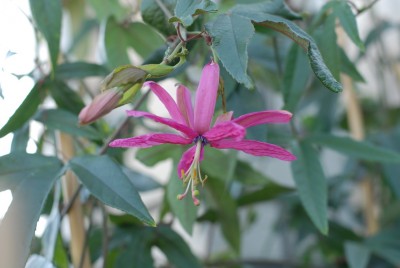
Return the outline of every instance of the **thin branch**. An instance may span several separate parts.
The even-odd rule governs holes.
[[[92,204],[92,206],[90,210],[89,225],[85,235],[85,238],[82,250],[79,264],[79,268],[82,268],[83,266],[86,252],[89,242],[90,233],[93,225],[93,212],[95,205],[96,204]]]
[[[360,15],[361,14],[374,6],[379,0],[373,0],[372,2],[367,5],[363,7],[358,9],[357,7],[356,9],[357,11],[356,16]]]
[[[101,203],[99,201],[99,205],[102,211],[103,217],[102,228],[103,232],[102,247],[103,265],[103,268],[107,267],[106,266],[107,261],[108,245],[109,240],[108,235],[108,215],[105,206]]]

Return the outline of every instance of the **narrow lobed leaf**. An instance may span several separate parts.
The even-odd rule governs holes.
[[[293,151],[297,158],[297,160],[292,162],[291,165],[292,173],[295,181],[302,205],[314,224],[322,234],[327,235],[328,233],[327,206],[327,183],[320,163],[316,152],[310,143],[302,141],[294,144]]]
[[[48,128],[55,130],[59,130],[72,135],[85,137],[91,139],[95,140],[99,140],[103,138],[103,136],[97,130],[90,126],[78,126],[78,117],[70,112],[60,109],[44,109],[39,111],[34,118],[37,121],[41,122]]]
[[[55,180],[59,177],[62,169],[62,164],[59,159],[36,154],[28,154],[19,152],[0,157],[0,190],[11,189],[13,197],[12,202],[0,224],[0,261],[0,267],[24,267],[29,254],[31,241],[34,235],[36,224],[47,196],[49,193]]]
[[[40,80],[33,88],[29,94],[27,95],[25,99],[10,118],[7,122],[0,130],[0,138],[4,137],[5,135],[16,130],[24,125],[35,113],[41,102],[44,98],[46,94],[45,89],[46,83]]]
[[[249,42],[254,33],[254,27],[248,19],[234,14],[223,14],[218,16],[216,20],[212,23],[209,23],[205,25],[207,31],[212,38],[212,47],[216,52],[218,56],[225,68],[236,81],[243,84],[248,88],[252,88],[252,83],[247,74],[248,57],[247,48]]]
[[[325,64],[315,42],[311,36],[310,36],[298,26],[294,23],[284,18],[270,14],[265,14],[255,10],[246,10],[236,9],[234,14],[242,16],[251,20],[261,26],[269,28],[282,33],[290,38],[302,47],[307,52],[312,70],[324,86],[336,93],[342,91],[342,86],[334,77]]]
[[[330,135],[318,134],[320,135],[315,135],[306,139],[310,142],[313,143],[330,148],[334,150],[352,157],[355,157],[363,160],[390,163],[400,163],[400,154],[394,151],[386,149],[382,147],[377,146],[370,143],[361,141],[357,141],[348,137],[342,137]]]
[[[61,31],[62,11],[61,0],[54,0],[50,1],[46,0],[30,0],[30,4],[32,15],[37,26],[44,36],[47,42],[52,65],[53,71],[56,69],[59,51]]]
[[[69,162],[69,166],[82,182],[94,196],[104,203],[108,205],[126,212],[136,217],[145,223],[151,226],[155,226],[155,223],[142,201],[135,187],[123,172],[120,166],[107,156],[87,156],[75,157]]]
[[[194,21],[193,16],[208,12],[217,12],[217,5],[213,1],[209,0],[177,0],[177,3],[175,7],[175,16],[169,19],[169,22],[180,22],[183,26],[187,27],[191,25]]]

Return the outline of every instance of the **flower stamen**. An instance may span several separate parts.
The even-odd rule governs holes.
[[[206,180],[208,179],[206,175],[203,180],[200,170],[200,163],[201,151],[204,145],[208,143],[206,139],[202,136],[198,136],[193,140],[196,144],[196,149],[194,157],[192,162],[190,166],[185,172],[182,168],[181,172],[181,176],[183,183],[187,185],[186,189],[184,193],[177,196],[178,199],[181,200],[187,195],[189,188],[191,189],[192,198],[195,205],[198,206],[200,203],[199,199],[195,196],[199,196],[199,192],[196,187],[200,182],[203,187]]]

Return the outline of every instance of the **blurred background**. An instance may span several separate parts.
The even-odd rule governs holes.
[[[400,169],[398,165],[363,161],[321,145],[319,158],[328,182],[328,215],[330,222],[330,235],[326,237],[319,234],[311,223],[292,190],[295,186],[291,170],[290,163],[238,154],[238,158],[250,166],[260,175],[288,190],[289,194],[279,194],[243,205],[236,205],[240,224],[240,260],[236,261],[229,236],[221,232],[221,225],[211,219],[213,210],[201,206],[191,236],[173,215],[167,214],[163,221],[172,223],[173,228],[182,236],[196,255],[212,267],[347,267],[345,255],[353,250],[345,251],[345,241],[364,241],[362,237],[397,228],[400,220]],[[315,81],[306,61],[301,100],[293,108],[295,126],[301,134],[319,132],[362,139],[399,152],[400,146],[400,45],[400,1],[387,0],[373,1],[349,1],[357,21],[358,31],[365,48],[363,52],[347,36],[339,26],[335,27],[336,39],[330,40],[327,16],[316,20],[327,0],[293,0],[284,2],[305,19],[297,23],[314,37],[328,66],[345,87],[350,87],[354,96],[350,96],[345,92],[338,94],[331,93]],[[119,0],[64,0],[61,39],[61,61],[68,62],[82,61],[99,64],[110,70],[124,63],[139,65],[150,56],[152,49],[165,44],[166,37],[156,32],[150,48],[144,39],[141,46],[131,46],[120,55],[110,57],[110,51],[121,49],[109,43],[119,43],[118,35],[110,36],[106,29],[111,17],[120,23],[141,22],[140,1]],[[0,107],[0,129],[9,120],[38,80],[50,71],[51,66],[45,40],[33,25],[29,0],[2,0],[0,4]],[[288,54],[293,42],[285,36],[268,32],[257,32],[249,45],[249,74],[255,82],[256,90],[250,93],[243,87],[228,99],[228,110],[234,108],[238,114],[263,109],[280,109],[288,107],[283,92],[285,73],[290,72]],[[371,242],[356,245],[356,249],[363,252],[351,256],[369,256],[369,267],[396,267],[400,262],[400,233],[394,231]],[[167,185],[173,169],[173,159],[162,159],[153,166],[146,165],[145,157],[135,157],[139,150],[128,149],[123,155],[122,161],[134,171],[163,185]],[[205,54],[204,44],[194,48],[183,71],[173,78],[163,79],[160,83],[173,94],[177,82],[184,82],[194,91],[198,82]],[[26,153],[40,152],[50,155],[55,154],[52,142],[43,137],[46,126],[36,120],[29,123],[29,139],[26,145]],[[104,76],[64,80],[68,87],[78,93],[86,104],[101,90],[99,86]],[[165,188],[161,188],[140,192],[144,202],[156,221],[160,220]],[[289,146],[289,126],[271,126],[266,130],[259,128],[248,135],[266,135],[269,142]],[[102,128],[108,133],[122,122],[129,104],[114,110],[103,118]],[[165,117],[168,113],[154,96],[150,96],[145,109]],[[11,133],[0,139],[0,155],[10,154],[15,136]],[[12,200],[11,191],[0,192],[0,220],[4,215]],[[35,234],[39,242],[48,223],[49,214],[44,212],[37,225]],[[156,247],[152,248],[155,266],[168,265],[167,257]],[[354,105],[359,108],[362,127],[351,128],[351,110]],[[143,121],[134,130],[136,134],[145,133],[159,126]],[[243,192],[242,184],[233,182],[229,189],[232,197],[239,197]],[[334,59],[344,50],[350,63],[337,66]],[[45,98],[41,108],[54,108],[58,104],[51,98]],[[218,1],[222,10],[227,9],[234,4],[248,1]],[[65,244],[68,240],[68,223],[64,218],[61,230]],[[257,183],[248,183],[246,190],[259,189]],[[332,51],[332,43],[342,48],[335,56]],[[94,222],[100,223],[101,213],[94,212]],[[107,207],[109,214],[122,215],[119,211]],[[372,211],[372,223],[368,223],[366,210]],[[229,75],[223,70],[222,74],[229,87]],[[242,99],[251,103],[240,108]],[[89,193],[84,191],[81,198],[87,200]],[[100,267],[102,258],[92,261]],[[385,238],[397,238],[397,243]],[[119,61],[125,54],[130,58]],[[114,221],[111,226],[119,226]],[[346,247],[353,249],[351,243]]]

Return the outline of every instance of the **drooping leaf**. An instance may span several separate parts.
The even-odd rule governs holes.
[[[2,239],[0,241],[0,267],[24,267],[26,261],[29,253],[31,241],[35,231],[36,223],[38,221],[41,210],[54,182],[58,177],[62,168],[62,164],[57,158],[44,156],[35,154],[31,155],[23,153],[15,153],[0,157],[0,190],[11,189],[13,197],[12,202],[5,215],[0,225],[0,235]]]
[[[130,64],[129,58],[126,50],[131,47],[143,58],[150,57],[151,53],[164,44],[164,41],[158,33],[148,25],[138,22],[134,22],[127,25],[121,25],[111,16],[107,21],[105,32],[105,48],[109,65],[112,68],[122,65]]]
[[[331,149],[347,155],[351,157],[355,157],[361,159],[369,161],[375,161],[389,163],[396,163],[400,162],[400,154],[394,151],[379,147],[370,143],[362,141],[357,141],[352,139],[348,137],[342,137],[330,135],[318,134],[320,135],[315,135],[306,139],[310,142],[313,143],[330,148]]]
[[[215,209],[217,213],[218,220],[221,225],[221,229],[224,236],[227,241],[232,248],[236,253],[240,252],[241,241],[239,220],[237,212],[237,207],[235,202],[230,194],[229,189],[226,185],[223,180],[217,180],[212,177],[206,183],[207,188],[211,194],[215,204]]]
[[[174,231],[170,227],[164,226],[160,226],[153,231],[156,232],[157,238],[155,245],[161,249],[168,259],[175,267],[183,267],[200,268],[201,266],[199,262],[196,258],[191,251],[189,247],[183,239]]]
[[[262,21],[265,15],[271,14],[282,17],[292,20],[299,20],[303,18],[298,14],[293,11],[286,5],[284,1],[280,0],[269,0],[258,3],[242,4],[236,5],[231,11],[235,13],[239,11],[242,16],[248,17],[252,17],[252,20],[258,21]],[[248,14],[248,16],[245,15]]]
[[[66,63],[60,64],[57,68],[55,73],[55,77],[62,80],[67,79],[81,79],[86,77],[97,76],[106,76],[110,72],[107,68],[102,65],[94,64],[95,63],[79,62],[74,62],[70,63]]]
[[[150,25],[166,36],[172,35],[176,33],[175,29],[172,24],[168,22],[168,19],[162,8],[159,5],[156,0],[143,0],[141,3],[141,14],[144,22]],[[175,0],[165,0],[161,2],[167,10],[172,14],[175,6]]]
[[[252,87],[252,83],[247,74],[248,55],[247,48],[249,42],[254,33],[254,28],[249,19],[233,14],[223,14],[218,16],[214,22],[205,25],[207,31],[212,38],[212,47],[216,52],[224,67],[237,82],[244,84],[248,88]]]
[[[155,223],[142,201],[135,187],[122,171],[119,165],[115,163],[112,159],[107,156],[87,156],[75,157],[68,163],[73,172],[78,176],[81,181],[95,197],[106,204],[126,212],[136,217],[145,223],[151,226],[155,226]]]
[[[80,136],[85,137],[91,139],[98,140],[102,138],[102,134],[90,126],[78,126],[78,117],[70,112],[60,109],[43,109],[35,116],[35,120],[43,123],[47,127],[54,130],[59,130],[72,135]]]
[[[37,26],[44,36],[47,42],[52,65],[53,70],[56,68],[57,64],[60,43],[61,29],[62,11],[61,0],[30,0],[30,4],[32,15]]]
[[[291,163],[292,172],[302,204],[312,221],[321,233],[326,235],[328,232],[327,209],[327,184],[325,176],[318,158],[318,156],[313,147],[307,142],[302,141],[294,145],[293,150],[294,155],[296,155],[297,159]]]
[[[349,264],[349,268],[366,268],[370,257],[370,253],[369,249],[362,245],[362,244],[354,242],[346,242],[344,246],[345,246],[345,250],[346,258]]]
[[[294,44],[290,49],[288,55],[286,59],[284,76],[283,81],[283,93],[285,104],[284,109],[289,111],[294,112],[301,97],[306,88],[306,86],[310,76],[310,70],[307,66],[307,58],[305,54],[301,51],[300,47]]]
[[[49,83],[49,87],[50,93],[57,105],[57,107],[71,112],[78,115],[84,106],[84,104],[81,97],[64,82],[60,80],[54,80]]]
[[[0,138],[4,137],[7,134],[16,130],[21,127],[33,116],[42,100],[43,100],[46,94],[45,89],[46,84],[42,81],[39,81],[32,89],[25,99],[10,118],[7,122],[0,130]]]
[[[210,12],[217,12],[217,4],[210,0],[177,0],[177,3],[175,7],[175,16],[169,19],[170,22],[180,22],[186,27],[190,26],[193,22],[193,16],[199,15],[203,13]]]
[[[234,9],[234,13],[249,19],[261,26],[269,28],[282,33],[290,38],[303,48],[307,53],[311,67],[317,77],[323,85],[334,92],[338,92],[342,91],[342,87],[340,83],[336,81],[332,74],[326,66],[315,42],[311,36],[310,36],[298,26],[294,23],[284,18],[269,14],[262,13],[261,15],[255,9],[253,13],[249,10],[243,11],[240,9]]]
[[[334,0],[336,1],[331,1],[323,8],[331,8],[333,9],[333,13],[339,20],[341,25],[347,34],[354,43],[355,44],[362,50],[364,50],[364,45],[359,36],[357,24],[355,15],[354,15],[348,2],[339,0]]]
[[[190,189],[187,196],[181,200],[178,200],[177,196],[185,191],[186,187],[183,183],[181,179],[178,178],[176,171],[177,164],[177,160],[175,160],[169,181],[166,190],[166,197],[168,201],[170,207],[173,213],[178,219],[184,229],[191,235],[193,230],[193,226],[196,220],[198,208],[199,207],[195,206],[192,199]]]

